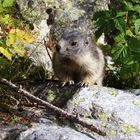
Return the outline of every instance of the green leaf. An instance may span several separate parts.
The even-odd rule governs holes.
[[[138,3],[140,4],[140,0],[132,0],[133,2]]]
[[[13,45],[13,49],[20,57],[24,57],[26,55],[26,51],[25,51],[24,47],[23,47],[19,45]]]
[[[118,46],[113,47],[112,51],[113,59],[116,60],[117,59],[126,57],[128,53],[127,51],[127,47],[124,45],[121,44]]]
[[[115,43],[120,43],[118,44],[122,43],[120,44],[126,43],[125,35],[124,32],[120,32],[122,33],[119,33],[114,37]]]
[[[120,77],[123,79],[127,79],[131,77],[132,77],[132,73],[130,67],[126,65],[123,65],[123,67],[121,67],[120,73]]]
[[[100,18],[104,18],[108,16],[106,15],[110,12],[107,10],[103,11],[98,11],[93,14],[93,18],[91,19],[96,20]]]
[[[139,5],[135,5],[137,6],[134,6],[134,10],[139,13],[140,13],[140,6]]]
[[[123,64],[128,65],[132,65],[136,63],[136,61],[134,59],[133,55],[128,55],[130,56],[126,58],[126,57],[122,60],[123,62]]]
[[[107,20],[103,19],[99,19],[96,23],[95,26],[96,24],[96,30],[95,35],[98,39],[102,33],[108,33],[114,30],[115,26],[114,20],[112,18],[111,20],[105,19]]]
[[[4,9],[2,5],[2,1],[0,1],[0,13],[4,11]]]
[[[8,14],[4,14],[6,15],[0,15],[0,22],[6,24],[8,21],[10,17],[10,15]]]
[[[126,31],[125,30],[125,21],[123,17],[118,17],[120,18],[117,18],[113,21],[115,21],[115,27],[122,32]]]
[[[133,34],[131,30],[129,29],[127,30],[126,31],[126,35],[132,37],[133,37]]]
[[[15,4],[16,0],[4,0],[3,3],[3,7],[11,7]]]
[[[128,40],[128,45],[130,48],[130,50],[136,52],[140,52],[140,40],[139,40],[136,38],[133,37]]]
[[[134,7],[132,3],[130,2],[123,1],[125,10],[130,11],[134,11]]]
[[[101,27],[99,27],[95,32],[96,39],[97,39],[101,36],[103,32],[103,28]]]
[[[117,17],[124,17],[126,14],[126,12],[117,12],[116,18]]]
[[[135,33],[138,33],[140,30],[140,19],[137,19],[134,24],[135,26]]]

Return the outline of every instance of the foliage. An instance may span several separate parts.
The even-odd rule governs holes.
[[[34,41],[33,35],[29,32],[29,29],[27,25],[23,23],[24,22],[20,20],[15,18],[14,15],[16,11],[16,9],[12,6],[14,5],[16,1],[14,0],[2,0],[4,1],[0,1],[0,39],[1,37],[0,44],[0,53],[4,55],[8,60],[12,60],[12,56],[13,58],[16,54],[17,55],[22,57],[25,56],[26,52],[24,48],[23,49],[23,44],[28,43],[30,43]]]
[[[21,57],[25,58],[26,60],[26,54],[27,54],[25,49],[23,46],[27,44],[32,43],[34,40],[34,36],[29,27],[27,23],[26,25],[25,22],[20,19],[16,18],[17,16],[16,15],[18,11],[16,10],[18,10],[15,6],[16,0],[1,0],[0,3],[0,75],[5,76],[8,78],[25,77],[22,75],[26,75],[26,73],[24,67],[26,67],[28,72],[28,68],[27,67],[22,65],[23,63],[30,64],[25,60],[21,59]],[[20,67],[22,66],[23,68]]]
[[[121,1],[121,8],[118,10],[112,9],[103,11],[99,11],[97,12],[93,15],[93,19],[95,22],[95,26],[96,32],[95,30],[95,35],[97,39],[104,33],[107,39],[108,43],[108,44],[103,47],[104,50],[106,55],[108,55],[112,57],[115,63],[115,66],[120,69],[119,70],[118,75],[119,73],[119,77],[123,82],[128,80],[131,84],[132,82],[131,87],[134,87],[133,88],[138,86],[138,83],[136,82],[136,78],[140,76],[140,5],[140,1],[138,0],[125,0]],[[125,83],[126,87],[129,83]]]

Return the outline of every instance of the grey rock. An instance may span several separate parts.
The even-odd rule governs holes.
[[[126,90],[129,92],[133,94],[138,96],[139,94],[140,96],[140,89],[133,89],[129,90]]]
[[[39,140],[96,140],[93,138],[91,138],[86,135],[76,131],[70,128],[66,127],[61,127],[56,125],[50,124],[52,125],[37,123],[31,125],[33,125],[33,127],[27,130],[26,131],[21,133],[20,136],[15,140],[36,140],[34,139]]]
[[[20,11],[20,13],[25,20],[30,22],[31,23],[40,23],[41,20],[49,18],[48,17],[48,13],[47,15],[46,10],[47,8],[44,0],[18,0],[16,1],[19,7]]]
[[[64,104],[61,104],[61,109],[63,107],[67,111],[72,114],[74,114],[78,116],[89,123],[93,124],[99,128],[104,128],[108,136],[101,136],[92,131],[91,131],[84,127],[75,123],[75,127],[70,128],[70,126],[74,126],[73,123],[68,123],[67,122],[68,126],[60,126],[54,122],[56,122],[56,118],[53,118],[53,122],[48,120],[44,118],[52,119],[52,115],[55,116],[54,114],[49,114],[50,110],[44,115],[38,117],[44,117],[33,123],[31,123],[30,128],[23,130],[19,128],[13,136],[8,131],[8,136],[12,136],[18,140],[35,140],[33,139],[42,140],[64,140],[62,139],[75,140],[123,140],[127,139],[132,140],[140,140],[140,125],[139,121],[140,111],[140,96],[131,93],[127,91],[119,90],[113,88],[99,87],[94,85],[94,86],[79,88],[75,89],[75,86],[67,86],[63,87],[61,95],[63,98],[63,93],[66,99],[66,94],[68,94],[69,100],[66,106]],[[43,84],[43,86],[36,86],[36,90],[38,87],[40,91],[40,97],[41,93],[45,94],[44,91],[49,88]],[[51,88],[51,93],[56,95],[60,93],[59,87],[55,88]],[[3,131],[4,133],[0,132],[0,137],[3,138],[7,137],[6,131]],[[69,97],[69,92],[73,94],[72,91],[76,93],[73,96]],[[47,99],[47,93],[45,98],[44,96],[43,99]],[[19,135],[17,138],[17,133]],[[58,99],[61,100],[61,98]]]
[[[18,124],[14,125],[4,125],[0,126],[0,140],[15,140],[15,139],[21,132],[26,130],[28,128],[24,125]]]
[[[46,70],[50,72],[52,72],[52,63],[49,57],[44,44],[44,40],[48,35],[50,31],[50,28],[47,23],[47,20],[49,16],[47,12],[46,11],[47,7],[45,1],[43,0],[18,0],[16,1],[19,7],[20,13],[25,21],[28,21],[31,25],[32,23],[34,27],[35,37],[36,37],[34,42],[32,43],[34,44],[28,44],[24,46],[28,51],[28,56],[31,61],[32,61],[32,65],[39,67],[43,67],[45,71]],[[51,52],[50,53],[51,55]]]
[[[35,87],[36,90],[32,93],[34,93],[40,97],[57,105],[64,106],[66,102],[64,102],[63,98],[67,100],[67,106],[65,107],[67,112],[77,115],[83,119],[84,120],[100,128],[102,127],[106,129],[107,135],[106,137],[102,137],[80,126],[76,124],[77,129],[81,132],[83,132],[92,136],[98,140],[104,139],[111,140],[120,140],[124,139],[135,140],[139,140],[140,138],[140,125],[139,121],[140,111],[140,96],[133,94],[129,91],[120,90],[112,88],[93,86],[81,88],[77,88],[74,86],[69,86],[61,87],[61,88],[55,84],[56,87],[52,86],[51,88],[45,84],[41,85]],[[56,97],[50,99],[53,99],[51,100],[47,100],[52,96],[47,94],[49,89],[51,95]],[[42,89],[40,90],[36,91],[38,90],[36,89]],[[139,91],[138,88],[137,91]]]
[[[128,92],[111,88],[100,87],[94,86],[95,87],[85,88],[81,89],[81,91],[74,95],[72,99],[68,102],[67,108],[68,112],[75,113],[73,114],[78,114],[83,117],[86,118],[87,121],[92,122],[96,121],[96,122],[99,126],[103,126],[105,127],[107,131],[107,135],[108,139],[115,140],[127,139],[132,140],[139,140],[140,138],[140,125],[139,121],[140,111],[140,96],[136,96]]]
[[[26,45],[25,47],[28,52],[28,56],[31,61],[32,61],[32,65],[36,66],[37,67],[43,67],[45,71],[46,70],[50,72],[52,72],[52,63],[50,57],[49,57],[46,49],[45,46],[41,45],[43,44],[37,43],[35,44],[29,44],[28,46]],[[50,54],[52,53],[48,50],[50,53]]]

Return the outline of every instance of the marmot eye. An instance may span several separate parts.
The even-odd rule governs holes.
[[[90,43],[88,41],[84,43],[87,45]]]
[[[78,43],[76,42],[72,42],[71,45],[74,46]]]

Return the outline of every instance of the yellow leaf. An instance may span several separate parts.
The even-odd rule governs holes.
[[[19,44],[20,43],[27,44],[31,43],[35,40],[32,34],[19,29],[12,29],[9,33],[8,38],[6,38],[10,40],[7,41],[9,45],[11,43],[12,44],[16,44],[14,43]]]
[[[12,60],[12,54],[7,51],[7,50],[2,47],[0,47],[0,53],[2,53],[7,59]]]
[[[6,45],[9,46],[15,44],[16,44],[16,38],[15,34],[9,34],[6,40]]]

